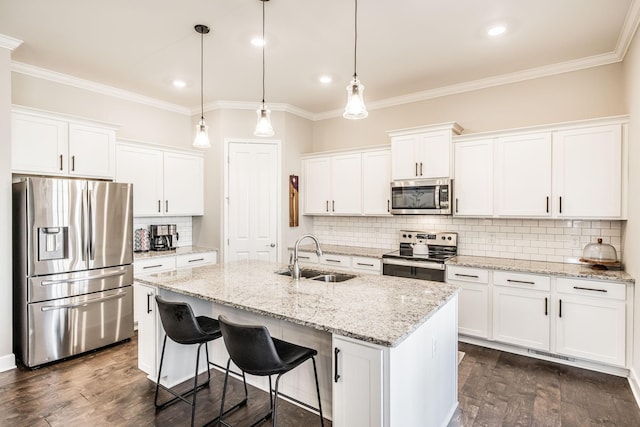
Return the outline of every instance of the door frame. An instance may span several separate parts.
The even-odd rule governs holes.
[[[281,140],[277,139],[258,139],[236,138],[224,138],[224,144],[223,165],[223,213],[222,230],[223,262],[228,262],[229,217],[229,148],[231,143],[252,144],[263,144],[272,145],[276,147],[276,210],[276,262],[281,262],[282,223],[282,182],[282,165]]]

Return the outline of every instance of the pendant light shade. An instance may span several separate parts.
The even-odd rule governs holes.
[[[207,148],[211,147],[208,135],[208,127],[205,122],[204,118],[203,109],[203,35],[209,33],[210,29],[205,25],[197,25],[193,28],[201,35],[201,118],[199,122],[196,126],[196,135],[193,144],[194,147],[199,148]]]
[[[354,72],[353,77],[350,83],[346,88],[348,96],[347,104],[342,117],[349,119],[362,119],[367,117],[368,115],[364,101],[363,95],[364,89],[364,85],[360,83],[357,73],[357,27],[358,5],[357,0],[355,0],[355,11],[354,34]]]
[[[266,137],[274,136],[274,131],[270,119],[270,110],[266,108],[265,101],[265,27],[265,3],[270,0],[260,0],[262,3],[262,41],[263,39],[262,48],[262,100],[260,108],[256,110],[257,116],[257,122],[254,134],[255,136]]]

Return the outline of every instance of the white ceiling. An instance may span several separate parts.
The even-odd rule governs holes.
[[[636,0],[359,0],[358,75],[366,87],[365,98],[369,107],[405,101],[456,88],[460,90],[621,60],[637,26],[640,13]],[[15,70],[41,68],[143,95],[194,111],[200,111],[200,35],[193,30],[195,24],[206,24],[213,29],[204,39],[204,103],[213,105],[222,101],[253,102],[257,105],[261,98],[261,50],[249,44],[251,38],[261,33],[261,0],[0,0],[0,34],[24,41],[12,54]],[[315,117],[330,115],[343,108],[346,98],[345,88],[353,73],[354,2],[350,0],[272,0],[266,3],[266,103],[282,103],[301,109]],[[497,22],[506,24],[508,32],[497,39],[486,36],[486,29]],[[172,87],[172,79],[183,78],[188,84],[183,90]],[[332,75],[334,83],[322,85],[317,79],[322,74]]]

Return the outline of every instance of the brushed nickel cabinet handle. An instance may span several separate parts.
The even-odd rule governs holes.
[[[71,159],[72,161],[72,166],[71,170],[74,171],[75,171],[75,155],[73,155]]]
[[[597,292],[607,293],[609,291],[605,289],[590,288],[584,287],[574,286],[573,288],[577,290],[583,290]]]
[[[420,162],[420,176],[423,176],[423,164],[424,163]]]
[[[60,164],[59,168],[62,172],[63,168],[63,156],[61,153],[59,156],[59,160]]]
[[[535,282],[528,281],[524,281],[512,279],[507,279],[507,282],[514,283],[524,284],[535,285]]]
[[[560,196],[559,199],[559,213],[562,213],[562,196]]]
[[[463,277],[474,278],[478,279],[479,277],[478,275],[474,275],[464,274],[455,273],[455,276]]]
[[[168,213],[168,200],[166,200],[165,203],[165,213]]]
[[[161,200],[158,200],[158,213],[162,212],[161,211]]]
[[[546,200],[546,213],[549,213],[549,198],[547,195]]]
[[[418,164],[416,161],[415,166],[415,176],[418,176]]]
[[[332,212],[335,212],[335,200],[332,200]]]

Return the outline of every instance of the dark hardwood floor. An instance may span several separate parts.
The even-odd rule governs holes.
[[[627,379],[476,346],[460,343],[459,350],[466,353],[459,367],[459,407],[448,427],[503,426],[534,426],[583,427],[608,426],[631,427],[640,426],[640,410],[634,399]]]
[[[617,426],[623,427],[640,426],[640,411],[634,400],[626,379],[460,343],[460,350],[466,352],[459,369],[459,407],[449,427],[496,426],[560,426],[564,427]],[[73,359],[32,370],[22,368],[0,373],[0,426],[189,426],[191,408],[181,402],[156,413],[153,404],[154,386],[136,366],[137,342],[135,336],[132,341]],[[212,386],[199,392],[196,425],[202,425],[217,414],[223,378],[221,373],[213,370]],[[233,425],[246,426],[268,409],[268,394],[250,387],[248,405],[229,416],[228,421]],[[319,417],[281,399],[278,425],[283,427],[320,426]],[[242,396],[241,383],[233,380],[231,400],[235,401]]]

